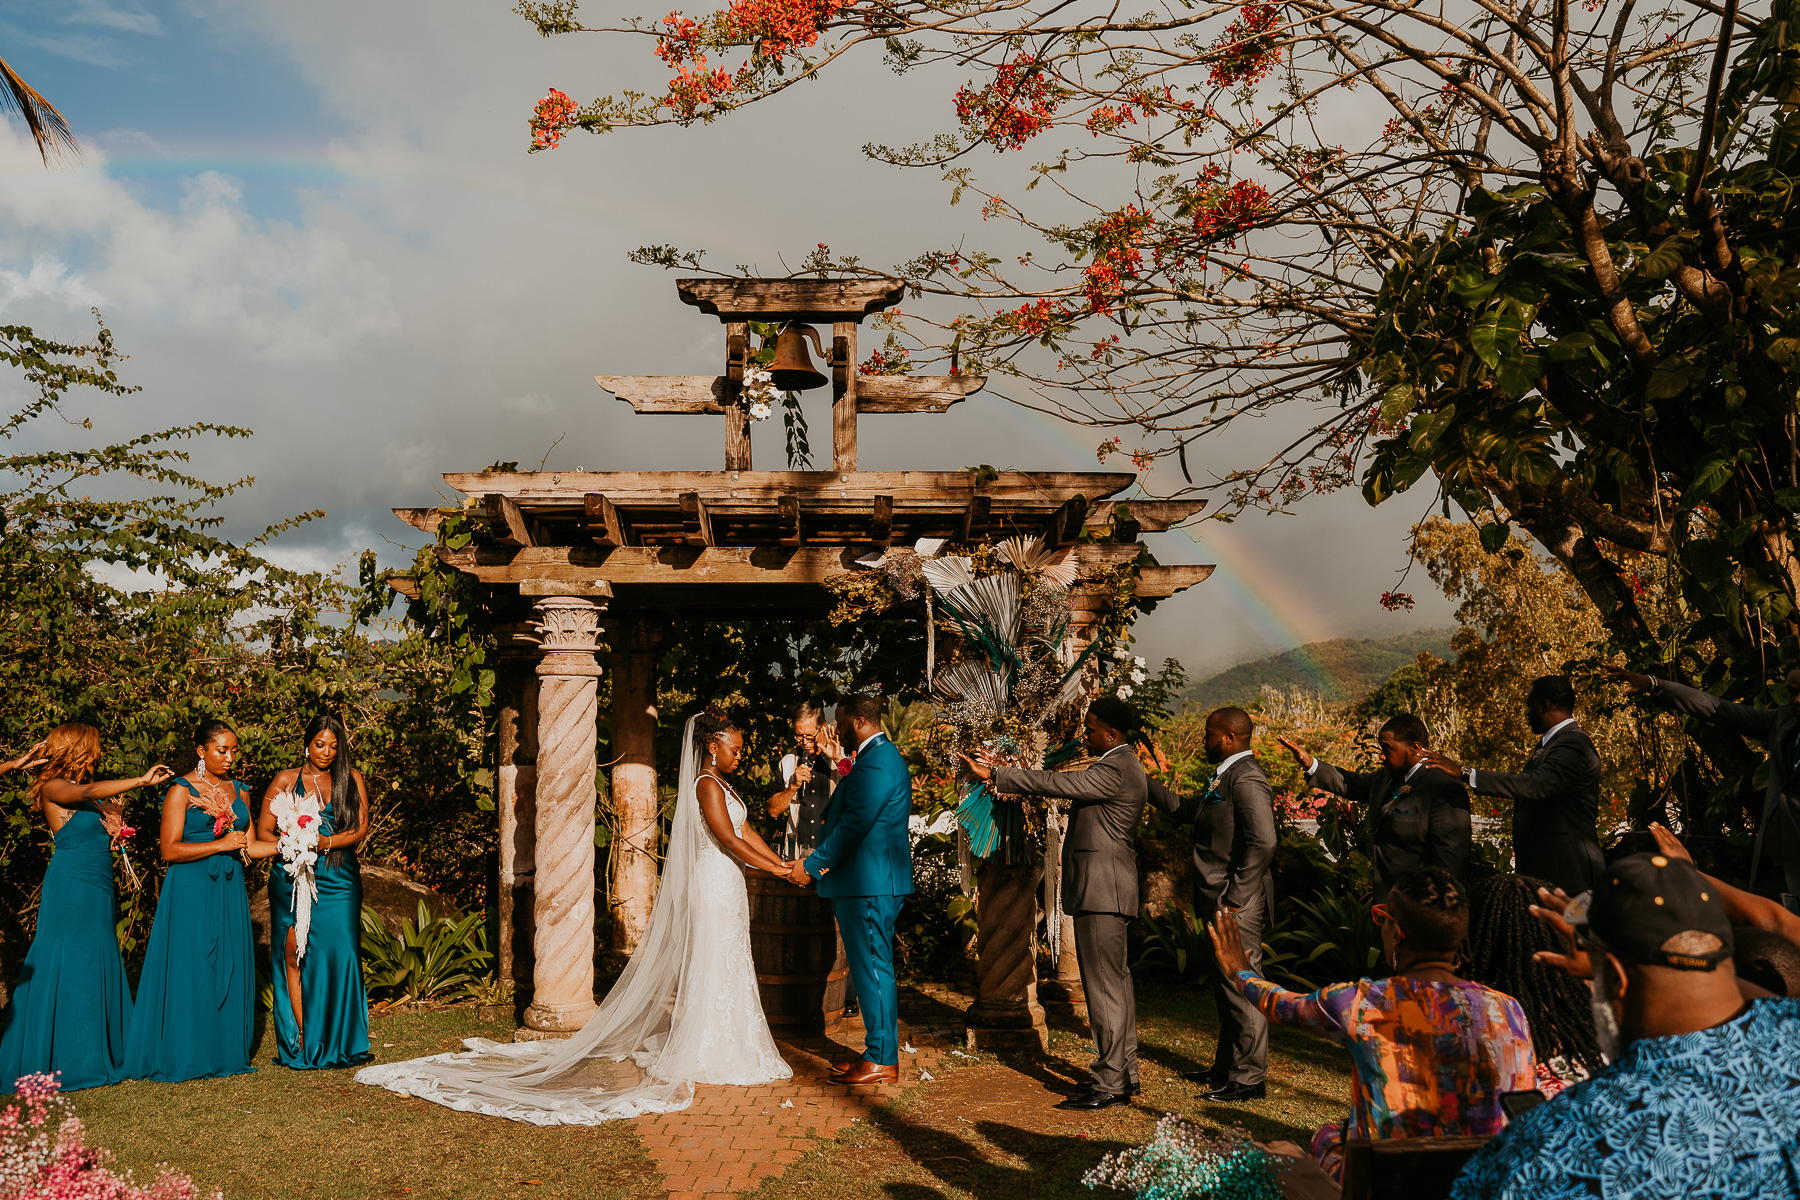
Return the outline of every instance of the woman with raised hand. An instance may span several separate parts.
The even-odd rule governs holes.
[[[41,768],[29,792],[55,839],[55,852],[44,875],[35,934],[4,1016],[0,1018],[0,1092],[11,1093],[20,1075],[57,1073],[63,1091],[106,1085],[125,1079],[123,1065],[132,998],[118,947],[112,845],[122,826],[122,809],[113,799],[141,786],[156,786],[173,773],[161,764],[135,779],[84,782],[102,757],[98,730],[83,723],[58,725],[43,742],[19,758],[0,764],[0,771],[35,766]]]
[[[369,830],[369,800],[366,781],[354,766],[344,724],[333,714],[316,715],[305,731],[302,765],[279,772],[268,788],[257,830],[260,839],[274,843],[278,837],[276,799],[284,794],[317,800],[321,807],[313,869],[315,897],[309,897],[310,925],[303,943],[298,936],[297,882],[282,861],[272,864],[269,885],[274,992],[272,1017],[277,1037],[277,1063],[296,1069],[345,1068],[370,1062],[367,1002],[359,960],[362,893],[356,849]]]
[[[239,742],[229,724],[216,720],[203,723],[195,736],[199,761],[193,771],[174,780],[165,795],[160,836],[161,857],[167,863],[127,1041],[126,1076],[168,1082],[249,1073],[256,987],[253,941],[244,876],[244,859],[273,856],[277,846],[253,838],[247,787],[231,777]]]

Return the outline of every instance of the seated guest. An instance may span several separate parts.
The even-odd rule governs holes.
[[[1581,981],[1532,958],[1537,951],[1560,951],[1564,943],[1556,932],[1532,916],[1531,905],[1540,888],[1549,888],[1547,881],[1511,874],[1488,877],[1471,885],[1471,917],[1466,977],[1517,999],[1526,1014],[1537,1063],[1537,1090],[1549,1097],[1600,1069],[1605,1064],[1595,1034],[1588,987]]]
[[[1717,891],[1686,860],[1642,853],[1614,862],[1591,893],[1546,905],[1545,917],[1564,929],[1568,954],[1547,956],[1577,974],[1591,974],[1597,1037],[1611,1064],[1551,1102],[1523,1114],[1471,1159],[1452,1192],[1453,1200],[1559,1200],[1569,1198],[1677,1197],[1744,1198],[1800,1195],[1800,1002],[1779,998],[1743,999],[1732,962],[1733,930]]]
[[[1468,930],[1468,904],[1461,886],[1442,868],[1420,868],[1400,877],[1375,912],[1386,954],[1396,973],[1384,979],[1335,984],[1309,994],[1290,992],[1256,975],[1243,954],[1234,916],[1224,911],[1209,929],[1223,974],[1273,1022],[1305,1028],[1344,1044],[1352,1056],[1352,1103],[1348,1121],[1323,1125],[1313,1138],[1312,1155],[1331,1176],[1341,1179],[1344,1139],[1487,1135],[1502,1128],[1501,1094],[1535,1087],[1535,1063],[1524,1013],[1517,1000],[1455,974],[1457,952]]]

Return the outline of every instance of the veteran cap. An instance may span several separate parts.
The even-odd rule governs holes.
[[[1711,970],[1734,953],[1732,928],[1716,889],[1704,879],[1690,861],[1657,854],[1643,853],[1621,858],[1610,867],[1593,890],[1573,900],[1564,915],[1573,926],[1625,960],[1644,965],[1659,965],[1688,970]]]

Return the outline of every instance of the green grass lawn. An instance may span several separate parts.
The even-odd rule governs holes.
[[[267,1032],[255,1060],[257,1072],[224,1079],[168,1084],[135,1081],[69,1095],[94,1144],[105,1146],[147,1183],[163,1161],[188,1174],[205,1189],[220,1188],[230,1200],[301,1197],[323,1200],[444,1200],[521,1195],[572,1200],[616,1200],[661,1196],[660,1175],[644,1154],[628,1123],[546,1128],[458,1112],[354,1082],[351,1071],[294,1071],[272,1065],[273,1035]],[[381,1062],[458,1049],[465,1036],[510,1039],[512,1026],[482,1022],[469,1009],[379,1017],[371,1021],[371,1041]]]
[[[661,1180],[626,1121],[587,1128],[543,1128],[456,1112],[353,1082],[350,1072],[294,1072],[271,1065],[272,1039],[266,1037],[253,1075],[178,1084],[133,1082],[70,1096],[95,1141],[147,1180],[164,1161],[232,1200],[275,1198],[437,1200],[514,1195],[603,1200],[661,1196]],[[1348,1059],[1339,1048],[1309,1035],[1274,1029],[1268,1099],[1227,1109],[1205,1104],[1178,1073],[1211,1064],[1214,1023],[1211,1002],[1186,985],[1146,982],[1139,989],[1143,1094],[1135,1105],[1087,1115],[1058,1112],[1051,1106],[1083,1080],[1092,1044],[1071,1026],[1054,1028],[1049,1060],[951,1056],[938,1077],[819,1148],[756,1193],[758,1200],[838,1196],[853,1200],[1050,1200],[1095,1196],[1079,1180],[1105,1152],[1145,1142],[1162,1111],[1175,1111],[1215,1125],[1240,1121],[1258,1139],[1306,1142],[1318,1122],[1343,1114],[1348,1094]],[[371,1040],[383,1062],[455,1049],[466,1036],[509,1037],[510,1026],[486,1023],[467,1009],[382,1017],[372,1022]]]

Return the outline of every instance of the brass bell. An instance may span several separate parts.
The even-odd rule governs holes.
[[[784,391],[805,391],[823,386],[827,381],[827,376],[816,369],[805,345],[805,339],[810,339],[821,357],[826,357],[818,332],[812,326],[789,323],[782,329],[777,338],[775,356],[769,368],[775,388]]]

